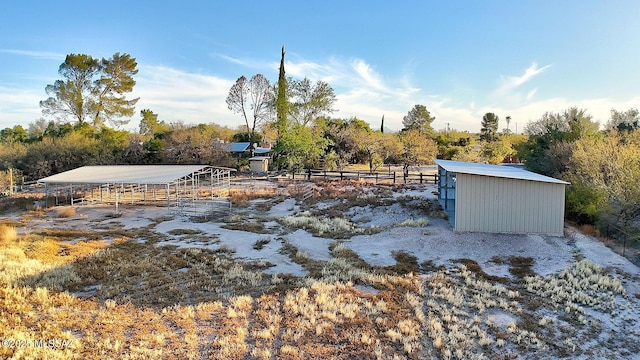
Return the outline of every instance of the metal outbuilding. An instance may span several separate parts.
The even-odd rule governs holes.
[[[45,192],[48,196],[55,196],[56,206],[61,193],[69,196],[69,202],[73,205],[79,203],[114,203],[117,211],[119,203],[148,203],[165,204],[169,210],[175,209],[179,211],[197,200],[214,200],[228,195],[230,184],[230,173],[233,169],[200,165],[107,165],[103,166],[85,166],[40,179],[38,183],[45,185]]]
[[[468,231],[506,233],[531,233],[557,235],[563,235],[565,198],[565,186],[569,183],[512,166],[469,163],[446,160],[435,160],[438,167],[438,199],[447,214],[455,231]]]

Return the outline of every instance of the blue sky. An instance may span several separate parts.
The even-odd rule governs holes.
[[[602,124],[608,120],[611,108],[622,111],[640,106],[640,1],[383,1],[379,0],[363,1],[120,1],[99,2],[22,0],[0,4],[0,128],[29,124],[42,116],[38,101],[46,99],[45,86],[59,79],[57,68],[69,52],[107,58],[118,52],[131,54],[138,62],[137,84],[132,96],[141,97],[128,129],[138,128],[140,109],[150,109],[166,122],[213,123],[236,127],[244,121],[227,109],[225,98],[238,76],[262,73],[273,83],[277,80],[281,45],[286,47],[285,68],[288,76],[327,81],[334,89],[338,99],[333,117],[363,119],[377,129],[384,114],[386,126],[396,131],[402,127],[402,117],[416,104],[424,104],[436,119],[432,127],[479,131],[483,113],[496,112],[505,128],[504,117],[511,116],[511,129],[521,132],[528,121],[539,119],[545,111],[560,112],[572,106],[583,108]]]

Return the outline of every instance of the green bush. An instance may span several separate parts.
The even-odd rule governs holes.
[[[581,224],[595,224],[599,216],[607,205],[606,194],[601,190],[596,188],[592,185],[587,184],[583,184],[579,182],[573,182],[566,188],[566,217]]]

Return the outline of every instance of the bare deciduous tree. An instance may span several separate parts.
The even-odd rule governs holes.
[[[250,141],[250,148],[253,149],[253,141],[255,137],[255,133],[258,126],[266,122],[273,114],[273,109],[274,91],[268,80],[261,74],[256,74],[249,80],[244,76],[239,77],[236,82],[231,88],[226,101],[229,109],[236,113],[240,113],[245,121],[246,128]]]

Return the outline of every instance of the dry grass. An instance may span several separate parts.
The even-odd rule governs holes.
[[[380,275],[375,268],[365,264],[342,243],[331,246],[335,259],[324,264],[326,270],[315,280],[307,280],[305,286],[280,276],[265,277],[218,253],[195,249],[179,249],[141,244],[124,239],[107,248],[95,241],[69,245],[50,238],[33,237],[14,242],[0,249],[0,264],[3,276],[0,282],[0,310],[5,314],[0,325],[0,332],[9,337],[23,339],[55,338],[70,341],[73,347],[65,349],[37,349],[30,353],[8,348],[0,348],[0,356],[24,358],[118,358],[126,354],[131,358],[296,359],[319,358],[409,358],[506,358],[515,353],[523,357],[570,356],[581,353],[578,340],[588,328],[568,330],[568,326],[596,321],[580,308],[587,306],[596,311],[619,312],[627,305],[616,294],[625,295],[621,284],[600,268],[583,260],[559,275],[548,278],[528,277],[526,287],[519,290],[490,280],[463,265],[430,273],[424,279],[417,275]],[[527,292],[527,297],[540,297],[541,311],[531,312],[520,306],[521,292]],[[637,340],[621,345],[622,335],[608,334],[606,338],[625,349],[637,349]],[[397,260],[415,269],[415,258],[406,253],[396,253]],[[73,289],[94,289],[93,298],[84,298],[69,292]],[[372,293],[362,293],[348,279],[379,289]],[[498,314],[508,314],[513,320],[501,324]],[[537,313],[553,314],[554,308],[561,316],[541,316]],[[557,332],[565,335],[564,341],[555,341]],[[610,354],[625,354],[616,350]],[[625,322],[628,315],[620,315]]]
[[[230,188],[229,193],[230,201],[234,207],[247,207],[250,205],[250,201],[256,199],[269,199],[274,198],[280,195],[282,191],[276,187],[272,186],[265,186],[267,187],[247,188]]]
[[[125,354],[132,358],[189,358],[240,359],[249,356],[253,358],[371,358],[377,353],[382,358],[418,358],[421,350],[420,337],[422,330],[407,299],[392,292],[382,292],[376,295],[363,295],[350,284],[315,282],[303,287],[291,287],[283,293],[224,296],[219,293],[221,301],[201,298],[196,294],[207,284],[203,281],[211,271],[218,274],[209,291],[214,292],[221,287],[229,294],[242,292],[238,287],[257,288],[263,280],[281,282],[283,278],[264,279],[242,268],[238,263],[198,249],[181,250],[149,246],[124,240],[108,248],[88,250],[88,244],[80,242],[67,246],[54,239],[38,237],[2,248],[0,258],[4,277],[0,287],[0,308],[5,315],[0,324],[0,332],[11,338],[24,339],[48,338],[65,340],[71,347],[63,349],[37,349],[29,353],[17,349],[0,348],[0,356],[23,358],[77,358],[90,359],[117,358]],[[401,294],[419,288],[420,278],[395,279],[394,285]],[[68,291],[74,288],[95,288],[93,298],[82,298]],[[164,296],[175,305],[162,305],[156,296]],[[171,293],[182,288],[182,295]],[[166,271],[177,268],[189,271]],[[159,276],[170,273],[171,277]]]
[[[70,347],[27,349],[0,347],[0,358],[51,359],[93,359],[116,358],[143,359],[179,358],[200,359],[483,359],[521,358],[546,359],[566,357],[629,358],[640,351],[640,341],[630,335],[638,326],[637,302],[630,302],[621,281],[602,268],[582,259],[559,274],[542,278],[531,271],[531,258],[493,258],[515,270],[514,279],[489,275],[475,261],[464,259],[451,265],[437,267],[426,261],[419,265],[415,256],[406,252],[393,252],[397,265],[385,269],[368,264],[344,243],[332,243],[330,261],[313,259],[279,237],[258,239],[253,247],[277,246],[309,272],[305,279],[281,274],[266,275],[262,271],[270,266],[264,262],[246,263],[233,258],[229,249],[178,248],[157,243],[166,236],[149,229],[106,231],[49,230],[14,238],[0,247],[0,332],[5,339],[59,339]],[[189,238],[204,235],[189,229],[175,229],[171,235]],[[605,313],[614,326],[610,327],[599,319]],[[115,239],[111,244],[102,238]]]
[[[264,234],[269,233],[269,230],[265,228],[264,224],[261,222],[250,220],[246,221],[224,224],[220,227],[230,230],[234,230],[245,231],[260,234]]]
[[[70,218],[76,216],[76,212],[75,208],[68,206],[70,207],[60,207],[55,210],[56,214],[56,217],[61,218]]]
[[[16,241],[18,237],[17,232],[14,226],[12,226],[4,224],[0,224],[0,244],[4,244],[9,243]]]

